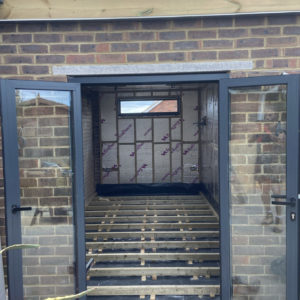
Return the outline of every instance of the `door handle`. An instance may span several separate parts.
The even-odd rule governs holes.
[[[293,197],[292,197],[288,200],[290,201],[272,201],[272,204],[277,205],[282,205],[294,207],[296,206],[296,199]],[[285,195],[281,195],[277,194],[275,195],[271,195],[271,198],[276,199],[287,199],[287,196]]]
[[[32,207],[21,207],[17,205],[12,205],[12,213],[16,213],[20,211],[27,211],[32,210]]]

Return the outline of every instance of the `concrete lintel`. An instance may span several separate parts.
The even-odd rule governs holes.
[[[53,75],[82,75],[80,76],[89,75],[108,75],[153,74],[182,73],[197,73],[220,72],[242,70],[248,70],[253,69],[253,62],[249,60],[245,61],[226,61],[212,62],[190,63],[174,63],[152,64],[140,64],[96,65],[79,65],[57,66],[52,67]]]

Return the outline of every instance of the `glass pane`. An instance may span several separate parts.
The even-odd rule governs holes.
[[[120,104],[120,114],[148,114],[171,113],[177,113],[179,112],[178,105],[178,100],[176,99],[142,99],[138,100],[130,99],[121,99],[119,100]]]
[[[286,193],[286,86],[280,85],[239,88],[233,88],[229,90],[231,111],[230,116],[231,125],[230,140],[230,184],[231,216],[231,247],[233,299],[285,299],[286,287],[286,241],[285,208],[280,206],[271,205],[271,195]]]
[[[16,90],[17,121],[18,127],[19,165],[20,182],[21,206],[32,206],[32,211],[23,211],[21,215],[22,229],[22,242],[40,244],[40,249],[29,249],[23,251],[23,266],[24,294],[26,299],[40,299],[74,293],[74,274],[73,265],[74,259],[73,240],[72,203],[72,175],[70,149],[71,141],[70,115],[71,107],[71,93],[67,91]]]

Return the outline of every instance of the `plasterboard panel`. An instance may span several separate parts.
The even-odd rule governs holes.
[[[197,127],[198,119],[198,91],[184,91],[182,97],[183,122],[183,140],[186,141],[197,141],[198,139],[198,125]]]
[[[152,172],[153,172],[152,151],[152,143],[143,143],[142,145],[136,153],[137,161],[136,179],[137,183],[152,183],[153,181],[153,176]]]
[[[184,144],[183,147],[183,182],[188,183],[199,183],[198,162],[198,144],[194,143],[190,143],[192,144]]]
[[[169,119],[165,118],[154,118],[154,142],[168,142],[170,138],[169,125]]]
[[[171,177],[170,170],[170,154],[171,150],[170,148],[170,144],[154,144],[154,182],[157,183],[166,183],[170,182]]]
[[[119,119],[118,122],[118,139],[119,143],[133,143],[134,141],[134,123],[133,119]]]
[[[146,119],[136,119],[136,139],[137,141],[152,140],[152,120],[150,119]]]
[[[100,110],[101,136],[101,140],[104,141],[114,141],[117,139],[116,132],[116,112],[115,99],[115,95],[111,93],[107,93],[102,95],[100,103]]]
[[[130,182],[130,178],[134,177],[135,173],[135,148],[133,144],[131,145],[121,145],[123,144],[119,145],[119,156],[120,164],[119,168],[120,176],[120,183],[126,184],[128,183],[133,183],[131,182]]]

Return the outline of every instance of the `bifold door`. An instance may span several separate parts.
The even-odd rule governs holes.
[[[221,253],[222,273],[221,294],[223,300],[234,299],[253,299],[294,300],[298,299],[298,286],[299,282],[298,269],[299,215],[298,211],[299,157],[299,76],[277,76],[236,79],[225,79],[220,82],[220,190],[221,216]]]
[[[5,189],[6,223],[8,245],[17,244],[40,244],[39,249],[13,250],[8,252],[8,273],[9,295],[10,299],[42,299],[52,296],[72,294],[76,291],[85,289],[84,213],[82,155],[81,102],[79,84],[26,81],[1,80],[1,111]]]

